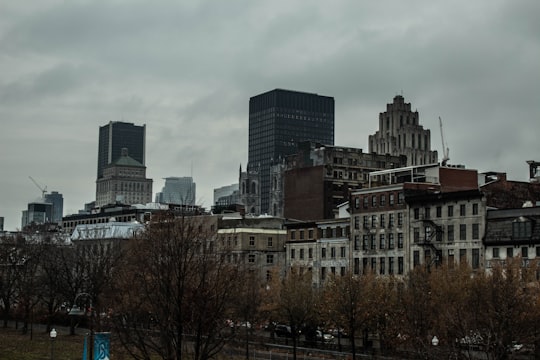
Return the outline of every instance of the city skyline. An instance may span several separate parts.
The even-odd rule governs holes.
[[[368,149],[368,136],[377,130],[379,115],[398,93],[419,112],[424,129],[431,129],[431,148],[442,154],[438,117],[443,119],[445,140],[450,149],[450,164],[462,164],[475,170],[507,172],[510,180],[528,181],[527,160],[540,160],[538,133],[540,78],[536,63],[540,55],[540,31],[534,17],[540,10],[536,1],[487,1],[438,4],[423,0],[405,4],[362,4],[350,1],[299,3],[255,3],[240,1],[224,4],[200,2],[151,4],[95,1],[71,3],[48,0],[31,7],[9,0],[0,5],[0,67],[4,70],[0,82],[1,155],[0,216],[5,218],[5,230],[19,229],[22,209],[42,194],[27,176],[64,195],[64,214],[74,213],[94,199],[99,126],[115,120],[147,125],[146,162],[148,178],[154,179],[154,190],[161,189],[165,177],[191,174],[197,185],[197,202],[208,208],[212,205],[212,189],[238,182],[238,167],[247,165],[249,97],[277,88],[322,94],[335,98],[335,145]]]

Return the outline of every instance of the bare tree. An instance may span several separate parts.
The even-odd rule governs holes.
[[[154,220],[141,235],[130,241],[127,254],[118,273],[114,301],[115,305],[114,328],[124,346],[134,359],[148,359],[155,353],[163,359],[182,359],[184,352],[190,352],[194,360],[208,359],[220,351],[224,343],[223,333],[226,325],[225,319],[230,318],[230,304],[234,297],[234,291],[237,287],[238,271],[236,267],[226,261],[226,254],[215,246],[215,227],[208,223],[209,217],[176,217],[168,213]]]

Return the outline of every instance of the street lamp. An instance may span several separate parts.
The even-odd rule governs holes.
[[[437,336],[433,336],[432,340],[431,342],[433,346],[438,346],[439,342],[439,338],[438,340]]]
[[[86,313],[86,311],[80,308],[77,304],[77,299],[82,296],[88,296],[91,300],[91,295],[88,293],[78,293],[75,298],[73,304],[72,308],[69,310],[68,315],[73,316],[84,316]],[[90,359],[94,358],[93,357],[93,313],[92,304],[90,301],[90,355]],[[74,327],[72,327],[71,330],[71,335],[74,335]]]
[[[57,336],[57,331],[53,328],[50,332],[51,346],[51,360],[54,360],[54,342]]]

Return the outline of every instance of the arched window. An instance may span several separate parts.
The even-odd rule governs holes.
[[[251,192],[252,194],[256,194],[257,193],[256,190],[256,183],[254,180],[251,185]]]

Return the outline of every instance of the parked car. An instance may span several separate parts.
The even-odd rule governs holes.
[[[318,341],[325,342],[325,343],[330,342],[334,339],[334,336],[331,334],[326,332],[320,331],[322,330],[317,330],[316,333],[316,337]]]
[[[292,334],[291,327],[287,325],[279,324],[275,326],[274,331],[277,337],[288,337],[292,338]]]

